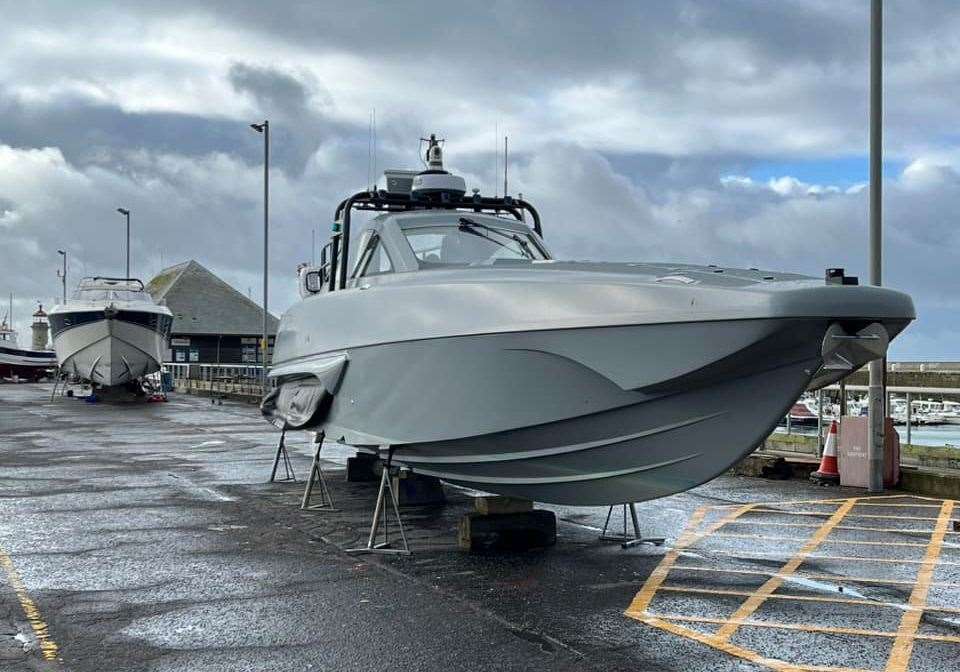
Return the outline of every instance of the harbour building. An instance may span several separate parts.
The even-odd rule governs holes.
[[[190,260],[162,270],[145,287],[156,302],[166,305],[173,312],[173,324],[169,351],[164,361],[175,363],[200,364],[261,364],[261,354],[259,345],[262,334],[262,307],[195,260]],[[268,363],[272,352],[278,321],[275,316],[268,314]]]

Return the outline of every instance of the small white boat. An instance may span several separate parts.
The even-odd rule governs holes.
[[[949,424],[960,425],[960,402],[945,400],[942,403],[942,409],[941,414],[944,424]]]
[[[136,384],[143,377],[159,370],[168,342],[172,325],[172,313],[167,307],[155,304],[139,279],[94,277],[83,279],[69,304],[56,306],[50,311],[49,319],[56,355],[62,371],[100,387]]]

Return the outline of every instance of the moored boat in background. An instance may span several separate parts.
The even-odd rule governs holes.
[[[21,348],[18,344],[17,333],[12,324],[12,307],[13,301],[11,295],[7,313],[0,322],[0,380],[20,381],[18,380],[35,381],[48,375],[57,365],[54,351],[41,348]],[[38,315],[44,318],[42,326],[46,330],[45,314],[41,307],[35,315],[35,329],[41,326],[36,321]]]
[[[99,387],[127,385],[135,388],[142,377],[159,370],[169,339],[173,315],[167,307],[155,304],[139,279],[94,277],[82,279],[70,303],[53,307],[49,317],[54,346],[61,371]]]

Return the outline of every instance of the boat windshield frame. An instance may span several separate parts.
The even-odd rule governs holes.
[[[152,299],[146,291],[142,281],[135,278],[123,278],[99,277],[83,278],[72,294],[72,298],[76,301],[87,302],[116,301],[128,303],[152,303]]]
[[[329,292],[348,288],[349,252],[351,233],[351,219],[353,211],[401,212],[420,211],[443,211],[483,213],[498,215],[502,213],[513,216],[520,223],[526,225],[528,214],[531,219],[533,232],[542,238],[542,231],[539,214],[533,206],[525,200],[508,196],[501,198],[482,197],[478,194],[457,197],[448,193],[435,199],[392,193],[382,190],[361,191],[341,202],[335,211],[333,232],[329,245],[330,254],[329,261],[324,260],[322,274],[327,279]]]
[[[420,269],[494,266],[499,259],[505,259],[509,262],[524,262],[545,261],[551,258],[531,233],[519,230],[511,226],[499,226],[488,217],[481,221],[460,216],[457,220],[441,221],[410,222],[399,225],[400,230]],[[490,247],[491,254],[482,259],[458,261],[442,261],[438,253],[436,262],[422,257],[427,250],[418,250],[411,239],[412,236],[421,235],[426,232],[442,232],[460,232],[462,236],[456,246],[464,245],[469,248],[467,236],[479,238],[494,246],[508,250],[514,255],[506,257],[496,257],[496,248]],[[446,242],[441,242],[438,250],[442,250]]]

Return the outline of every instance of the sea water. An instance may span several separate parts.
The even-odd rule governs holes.
[[[960,425],[930,425],[925,426],[914,426],[911,430],[911,443],[915,445],[936,446],[941,447],[946,446],[960,450]],[[801,427],[793,426],[790,433],[795,434],[816,436],[816,427]],[[907,429],[905,425],[898,425],[894,428],[899,434],[901,443],[906,443],[907,437]],[[777,433],[786,433],[785,427],[781,425],[776,429]],[[829,423],[825,421],[824,426],[825,430],[829,427]]]

